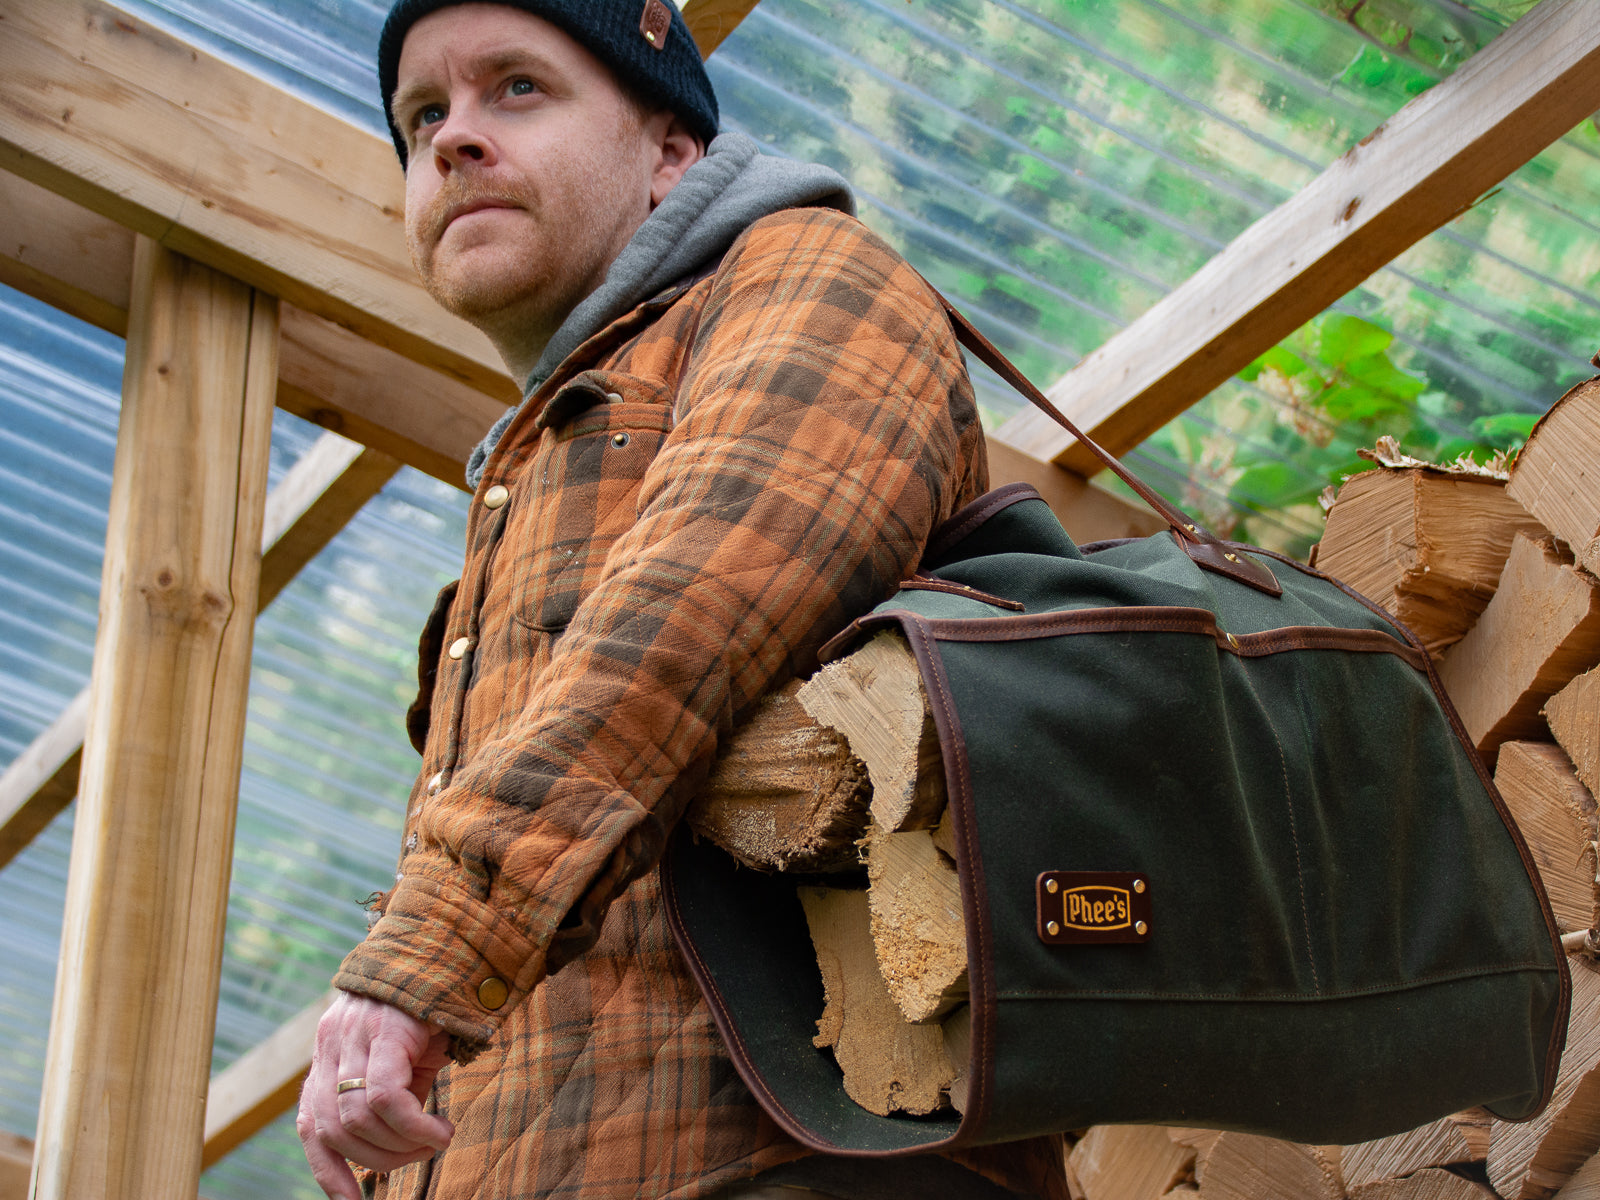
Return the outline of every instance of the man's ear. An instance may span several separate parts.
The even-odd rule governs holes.
[[[661,112],[654,115],[649,127],[655,151],[654,159],[655,165],[651,176],[650,201],[652,210],[661,203],[690,167],[706,154],[705,144],[690,131],[680,117],[670,112]]]

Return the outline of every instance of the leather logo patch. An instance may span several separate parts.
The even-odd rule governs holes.
[[[1150,881],[1143,875],[1136,872],[1042,872],[1037,879],[1037,931],[1041,940],[1051,945],[1074,944],[1138,943],[1148,941],[1151,935]]]
[[[665,0],[646,0],[639,28],[642,36],[658,51],[664,50],[668,33],[671,27],[672,14]]]

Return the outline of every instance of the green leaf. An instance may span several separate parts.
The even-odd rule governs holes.
[[[1486,415],[1475,419],[1470,426],[1473,433],[1496,448],[1508,448],[1511,443],[1526,441],[1539,418],[1538,414],[1513,412]]]
[[[1320,491],[1320,484],[1289,464],[1273,461],[1251,465],[1236,480],[1230,490],[1230,502],[1256,508],[1273,509],[1304,500]]]
[[[1371,390],[1381,392],[1405,401],[1415,400],[1426,388],[1425,381],[1397,367],[1386,355],[1380,353],[1348,360],[1344,364],[1344,370],[1351,381]]]
[[[1329,417],[1337,421],[1374,421],[1380,418],[1408,415],[1410,410],[1405,402],[1388,393],[1358,385],[1346,385],[1329,389],[1318,398],[1318,405]]]
[[[1393,335],[1380,327],[1359,317],[1336,313],[1322,316],[1314,321],[1317,356],[1327,365],[1335,366],[1381,354],[1393,340]]]

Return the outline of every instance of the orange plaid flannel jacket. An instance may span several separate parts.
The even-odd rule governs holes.
[[[441,1074],[430,1103],[457,1125],[453,1146],[434,1161],[366,1181],[378,1195],[459,1200],[469,1197],[697,1197],[805,1154],[764,1115],[735,1073],[665,925],[656,871],[665,840],[735,721],[768,691],[815,668],[817,647],[912,574],[931,529],[987,486],[982,434],[959,352],[934,296],[902,259],[853,219],[827,210],[791,210],[757,221],[732,247],[715,274],[660,294],[589,339],[546,381],[501,437],[471,504],[463,578],[444,590],[422,640],[422,693],[407,722],[425,762],[410,799],[400,873],[368,938],[348,956],[334,982],[447,1027],[457,1060]],[[1046,1139],[957,1156],[991,1179],[1022,1193],[1065,1196],[1058,1141]]]

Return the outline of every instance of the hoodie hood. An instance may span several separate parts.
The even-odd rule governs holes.
[[[844,177],[825,167],[762,154],[749,136],[731,132],[715,137],[703,159],[695,163],[648,217],[609,268],[602,285],[577,305],[551,338],[524,384],[524,403],[566,357],[590,337],[640,303],[718,260],[751,223],[773,213],[794,207],[828,207],[854,215],[854,201]],[[476,490],[488,457],[521,406],[508,411],[473,451],[467,463],[467,485]]]

